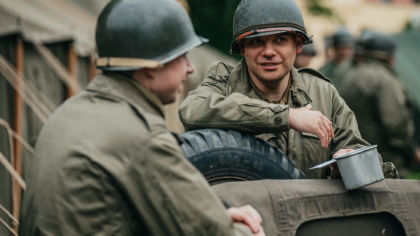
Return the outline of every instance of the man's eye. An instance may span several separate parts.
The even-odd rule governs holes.
[[[261,40],[257,39],[251,39],[249,42],[250,45],[259,45],[263,42]]]
[[[276,40],[278,42],[282,42],[287,41],[287,37],[281,36],[280,37],[276,37],[275,41]]]

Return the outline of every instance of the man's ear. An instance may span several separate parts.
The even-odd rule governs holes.
[[[152,79],[155,77],[155,70],[157,69],[149,68],[143,68],[142,70],[144,75],[147,77],[145,78]]]
[[[296,54],[300,54],[302,50],[303,44],[303,40],[301,36],[299,35],[297,35],[295,41],[296,39]]]
[[[302,50],[303,44],[303,42],[299,36],[296,41],[296,54],[300,54]]]
[[[150,90],[153,83],[153,79],[155,78],[156,74],[156,73],[155,69],[149,68],[143,68],[134,72],[133,77],[133,78],[148,89]]]
[[[390,66],[394,66],[396,61],[396,60],[394,56],[390,56],[387,60],[388,65]]]
[[[241,56],[244,56],[244,47],[243,42],[240,42],[239,45],[239,51]]]

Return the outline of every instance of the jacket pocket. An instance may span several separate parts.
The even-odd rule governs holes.
[[[274,139],[272,138],[276,139],[277,137],[277,136],[271,133],[265,133],[263,134],[255,135],[255,137],[263,140],[270,143],[270,140]]]
[[[314,134],[303,132],[301,132],[301,141],[300,152],[302,159],[303,167],[306,171],[309,168],[328,160],[329,158],[329,148],[325,149],[321,147],[320,139]],[[318,179],[322,176],[317,176]]]

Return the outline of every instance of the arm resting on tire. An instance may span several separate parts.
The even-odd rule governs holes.
[[[210,70],[208,74],[201,84],[196,89],[189,93],[187,97],[180,106],[179,117],[187,130],[202,128],[225,128],[238,130],[243,132],[256,133],[279,132],[288,130],[288,120],[289,110],[287,105],[281,105],[269,103],[258,99],[254,99],[239,93],[228,94],[228,73],[224,74],[217,73],[219,65],[214,65]]]

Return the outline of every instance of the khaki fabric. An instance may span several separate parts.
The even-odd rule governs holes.
[[[407,236],[416,236],[420,235],[420,181],[416,180],[402,180],[386,179],[380,182],[352,191],[347,192],[341,180],[268,180],[226,183],[212,186],[212,190],[223,200],[232,206],[251,204],[262,215],[262,224],[267,235],[295,236],[296,231],[303,223],[314,220],[384,212],[394,215],[402,224]],[[377,235],[388,235],[388,231],[382,233],[378,231]],[[346,236],[350,233],[342,231]],[[363,225],[369,225],[368,221]]]
[[[408,166],[415,154],[414,141],[414,127],[411,110],[406,91],[402,84],[393,72],[384,65],[374,61],[367,61],[360,64],[351,71],[346,74],[342,87],[340,92],[349,106],[355,113],[362,137],[372,144],[377,144],[384,161],[392,161],[397,167],[403,176],[403,166]]]
[[[354,115],[339,95],[335,88],[329,81],[316,71],[309,69],[303,69],[299,71],[293,68],[291,72],[291,82],[287,105],[270,103],[262,100],[251,84],[245,62],[241,61],[237,67],[233,68],[222,63],[215,63],[199,87],[190,93],[181,105],[180,110],[180,118],[187,130],[203,128],[216,128],[233,129],[254,134],[258,137],[269,142],[274,146],[278,147],[292,159],[300,169],[304,171],[308,178],[325,178],[328,174],[326,169],[307,170],[311,167],[330,159],[334,153],[343,148],[358,148],[369,144],[361,138]],[[289,107],[294,108],[302,107],[308,104],[312,104],[312,109],[319,111],[332,121],[335,135],[327,149],[323,149],[320,144],[320,140],[313,134],[299,132],[289,128],[288,121]]]
[[[166,129],[161,103],[156,96],[136,82],[120,75],[98,75],[84,91],[67,101],[51,116],[41,132],[36,147],[35,165],[30,168],[30,174],[27,178],[27,190],[24,194],[21,216],[20,235],[206,235],[251,235],[250,231],[242,225],[232,223],[223,205],[210,190],[204,178],[185,158],[175,136]]]

